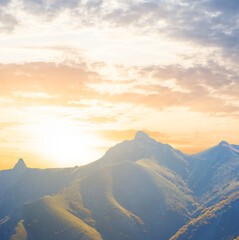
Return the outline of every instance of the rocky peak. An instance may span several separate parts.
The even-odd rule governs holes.
[[[151,139],[148,134],[142,131],[137,131],[139,132],[136,132],[134,139],[137,140],[147,140]]]
[[[13,169],[16,170],[22,169],[26,169],[27,167],[23,159],[21,157],[16,164]]]

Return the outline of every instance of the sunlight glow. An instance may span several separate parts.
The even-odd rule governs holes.
[[[96,147],[99,143],[99,139],[94,135],[87,132],[76,126],[72,123],[70,121],[62,120],[58,118],[49,118],[42,120],[36,125],[29,127],[28,130],[29,131],[36,136],[36,141],[34,144],[34,148],[38,148],[36,150],[45,157],[55,162],[55,165],[62,167],[72,167],[76,165],[81,165],[97,159],[98,158]]]

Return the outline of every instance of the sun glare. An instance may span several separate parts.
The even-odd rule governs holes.
[[[42,120],[34,127],[29,128],[31,135],[34,131],[35,139],[36,140],[34,143],[36,150],[42,155],[55,163],[52,165],[63,167],[72,167],[72,166],[85,164],[96,159],[99,155],[96,148],[97,144],[99,144],[99,139],[87,130],[87,132],[69,121],[64,121],[57,118],[48,118],[42,121]]]

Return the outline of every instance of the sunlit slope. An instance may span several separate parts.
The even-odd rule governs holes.
[[[103,167],[92,172],[86,177],[77,180],[58,194],[53,196],[48,196],[26,205],[24,209],[24,225],[27,231],[29,239],[100,239],[101,237],[105,240],[140,239],[144,240],[149,239],[166,240],[182,226],[189,219],[190,215],[189,211],[194,209],[194,202],[191,193],[180,179],[176,177],[167,169],[159,166],[152,160],[143,160],[135,163],[127,161]]]
[[[215,205],[209,208],[203,210],[203,213],[198,218],[194,219],[180,229],[170,240],[183,240],[187,239],[198,240],[203,240],[208,239],[212,240],[227,239],[232,239],[236,238],[239,234],[239,225],[238,221],[239,217],[239,191],[230,196],[226,199]]]
[[[45,197],[25,206],[23,215],[24,219],[24,225],[27,231],[28,235],[28,240],[61,240],[70,239],[74,240],[78,239],[87,240],[101,240],[102,238],[98,232],[91,226],[79,218],[82,214],[88,219],[93,226],[95,221],[90,221],[90,214],[85,210],[81,208],[77,209],[79,202],[78,204],[78,200],[74,206],[74,197],[66,195],[64,199],[64,193],[63,196],[59,196],[51,197],[49,196]],[[71,199],[67,199],[68,196]]]
[[[27,240],[27,233],[24,227],[22,219],[18,224],[15,230],[17,232],[13,235],[12,236],[10,240]]]

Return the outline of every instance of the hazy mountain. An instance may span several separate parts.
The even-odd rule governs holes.
[[[199,201],[207,201],[210,206],[220,200],[221,197],[226,196],[238,190],[239,190],[238,174],[239,172],[239,146],[235,145],[231,145],[223,140],[217,145],[209,149],[199,153],[193,154],[191,160],[189,161],[190,169],[190,173],[187,181],[190,187],[197,196]]]
[[[158,142],[151,138],[145,132],[138,132],[133,140],[120,143],[108,150],[102,158],[86,166],[62,169],[32,169],[27,167],[21,158],[13,169],[0,171],[0,201],[0,239],[25,240],[33,240],[90,239],[119,240],[123,239],[140,240],[156,240],[181,239],[203,239],[207,240],[226,239],[233,239],[239,236],[238,227],[236,219],[239,215],[238,206],[238,192],[239,146],[222,142],[216,146],[200,153],[188,155],[176,150],[169,145]]]

